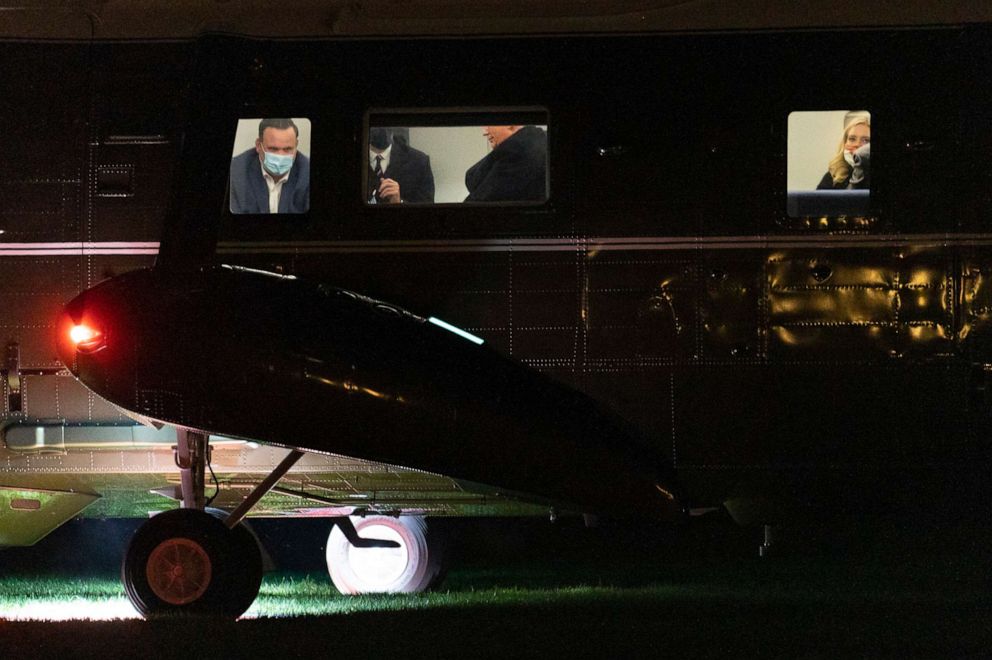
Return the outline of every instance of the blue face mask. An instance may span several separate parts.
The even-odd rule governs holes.
[[[280,176],[285,174],[290,171],[294,161],[294,156],[282,155],[264,152],[264,158],[263,165],[266,171],[275,176]]]

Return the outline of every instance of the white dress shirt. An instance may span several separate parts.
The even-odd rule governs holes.
[[[260,163],[263,177],[267,185],[269,193],[269,213],[274,214],[278,213],[279,203],[283,185],[287,180],[291,171],[287,173],[278,180],[274,179],[265,169]]]
[[[382,159],[380,165],[384,175],[388,168],[392,146],[390,145],[380,153],[376,153],[370,147],[369,152],[369,161],[370,167],[374,172],[375,168],[376,157],[381,155]]]

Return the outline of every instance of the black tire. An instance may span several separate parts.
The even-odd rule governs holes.
[[[227,567],[229,567],[226,603],[230,612],[234,612],[234,617],[241,616],[252,604],[258,595],[263,575],[263,561],[258,540],[249,528],[240,523],[232,529],[227,530],[229,538]]]
[[[425,518],[418,516],[389,517],[385,516],[351,517],[356,529],[361,537],[399,541],[402,548],[353,548],[336,524],[330,531],[326,548],[326,557],[329,575],[341,594],[354,595],[373,593],[418,593],[435,587],[444,579],[447,566],[447,540],[426,522]],[[385,569],[379,574],[360,565],[381,562]]]
[[[245,530],[230,531],[214,516],[197,510],[177,509],[154,516],[136,532],[129,546],[122,565],[122,578],[127,596],[136,609],[147,618],[182,615],[206,615],[236,619],[248,608],[256,596],[261,579],[261,558],[253,537]]]
[[[238,525],[237,528],[242,528],[248,532],[253,538],[261,555],[262,561],[262,574],[276,570],[275,564],[267,549],[254,529],[248,518],[244,518]],[[229,514],[228,511],[214,507],[208,507],[204,510],[209,514],[219,519],[221,522],[225,522]]]

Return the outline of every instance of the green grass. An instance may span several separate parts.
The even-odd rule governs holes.
[[[472,566],[452,573],[443,590],[429,594],[350,597],[339,596],[325,575],[275,573],[265,577],[261,593],[245,619],[236,623],[112,621],[0,622],[0,652],[27,653],[39,646],[64,657],[106,657],[105,648],[140,658],[139,649],[157,649],[153,655],[233,657],[324,657],[334,655],[408,657],[640,657],[677,654],[695,657],[981,657],[992,644],[988,565],[952,556],[849,560],[785,558],[774,561],[709,559],[638,563],[594,571],[599,562],[507,566],[500,570]],[[14,612],[113,613],[128,605],[114,576],[79,579],[40,576],[0,578],[0,616]],[[131,651],[115,646],[124,637]]]
[[[258,598],[246,614],[246,618],[274,618],[335,615],[369,612],[391,612],[448,608],[545,606],[610,602],[720,597],[727,595],[726,590],[658,584],[635,588],[600,585],[546,586],[473,586],[473,579],[485,583],[486,572],[470,572],[453,574],[449,585],[438,591],[420,594],[397,594],[352,597],[340,595],[327,578],[321,575],[276,573],[265,577]],[[0,617],[13,620],[36,619],[66,619],[95,620],[132,617],[120,581],[112,576],[70,579],[53,576],[23,577],[0,578]],[[528,579],[525,573],[515,575],[518,581],[525,585]]]
[[[452,572],[440,590],[428,593],[349,597],[340,595],[324,574],[274,573],[265,576],[258,598],[249,611],[248,618],[319,616],[371,612],[389,612],[446,608],[543,606],[624,603],[652,604],[733,602],[744,605],[784,606],[792,602],[805,606],[876,603],[938,603],[946,605],[983,602],[987,597],[988,563],[953,556],[904,558],[896,561],[823,559],[814,564],[795,557],[762,561],[749,558],[735,560],[711,559],[665,563],[638,562],[606,569],[593,563],[572,562],[564,566],[509,566],[501,570],[468,567]],[[43,575],[39,576],[13,576],[0,579],[0,618],[20,608],[48,603],[90,605],[126,602],[117,576],[74,578]],[[81,606],[78,619],[93,612]]]
[[[920,536],[914,531],[887,541],[884,534],[868,538],[855,552],[813,551],[799,543],[770,561],[755,558],[752,545],[707,556],[708,542],[684,550],[627,552],[627,542],[572,548],[565,539],[558,553],[525,552],[525,556],[465,556],[437,593],[350,597],[339,596],[323,572],[267,574],[259,597],[241,622],[48,621],[0,621],[0,658],[42,655],[67,657],[373,657],[464,658],[567,657],[888,657],[895,658],[986,657],[992,645],[992,597],[987,535],[976,536],[967,528],[951,543],[953,530]],[[0,618],[42,618],[51,611],[67,618],[131,611],[115,575],[79,578],[44,575],[0,576]],[[926,542],[910,548],[905,540],[920,537]],[[732,549],[730,540],[718,546]]]

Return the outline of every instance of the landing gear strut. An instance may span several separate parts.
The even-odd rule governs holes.
[[[175,449],[175,461],[180,470],[181,480],[182,508],[202,510],[205,508],[205,470],[210,458],[210,450],[208,438],[205,434],[186,430],[177,430],[177,445]]]

